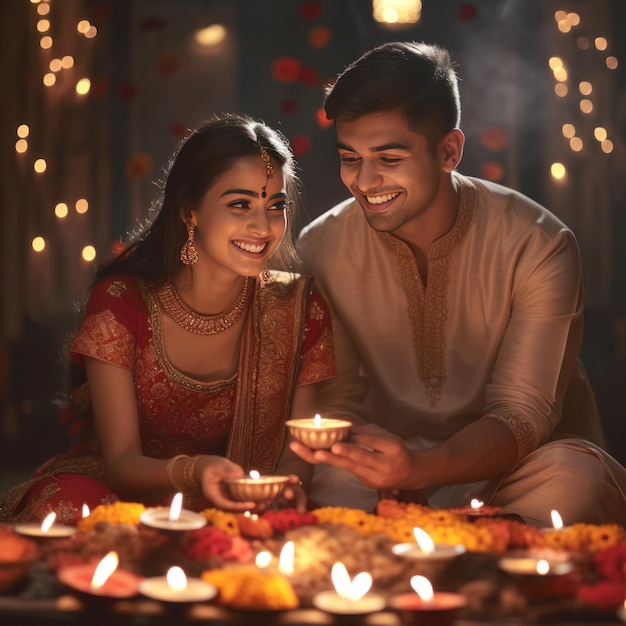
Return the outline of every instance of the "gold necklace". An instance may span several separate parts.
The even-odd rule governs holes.
[[[174,321],[178,325],[186,331],[200,335],[213,335],[228,329],[241,319],[248,306],[252,290],[252,281],[246,276],[242,291],[232,305],[222,312],[215,314],[201,314],[189,307],[179,295],[171,281],[167,281],[163,287],[157,291],[158,298],[163,308]]]

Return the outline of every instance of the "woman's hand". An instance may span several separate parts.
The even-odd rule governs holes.
[[[281,497],[287,504],[301,513],[305,513],[307,509],[308,498],[299,476],[291,474],[289,476],[289,481],[286,486]]]
[[[241,512],[255,509],[257,503],[250,501],[244,502],[231,500],[227,486],[224,482],[225,479],[240,478],[245,474],[243,468],[222,456],[207,455],[198,461],[196,468],[196,473],[203,495],[219,509]]]

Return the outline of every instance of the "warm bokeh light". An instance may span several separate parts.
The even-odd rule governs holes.
[[[91,81],[87,78],[82,78],[77,82],[76,87],[76,93],[80,95],[85,95],[90,91],[91,85]]]
[[[582,99],[580,102],[580,108],[582,112],[588,114],[592,112],[593,108],[593,104],[590,100],[586,99]]]
[[[554,70],[554,77],[557,81],[562,82],[566,81],[568,77],[568,75],[567,71],[565,67],[561,67]]]
[[[93,261],[96,257],[96,250],[93,246],[89,245],[88,245],[83,248],[81,255],[84,261],[90,262]]]
[[[572,151],[577,152],[581,151],[583,148],[583,142],[581,138],[577,137],[572,137],[574,138],[571,138],[569,143]]]
[[[95,26],[91,25],[83,34],[84,34],[85,38],[90,39],[95,38],[97,34],[97,29]]]
[[[48,15],[50,11],[50,5],[47,3],[39,3],[37,10],[38,15],[45,16],[43,15]]]
[[[559,21],[557,25],[560,32],[565,33],[571,32],[570,31],[572,27],[568,19],[564,19],[564,20]]]
[[[565,97],[568,93],[568,88],[566,84],[562,83],[557,83],[554,88],[555,94],[560,97]]]
[[[214,24],[213,25],[203,28],[197,31],[194,36],[195,42],[200,46],[209,48],[217,46],[225,40],[227,35],[227,30],[222,24]]]
[[[53,86],[56,82],[56,75],[52,72],[48,72],[43,76],[42,80],[43,84],[47,87],[49,87]]]
[[[55,207],[54,211],[57,218],[62,219],[68,216],[69,211],[68,207],[66,203],[60,202]]]
[[[21,138],[25,138],[29,136],[29,132],[30,132],[29,126],[25,124],[20,124],[22,125],[19,125],[16,132],[17,136]]]
[[[606,58],[606,64],[607,68],[613,70],[617,68],[619,64],[618,60],[615,56],[610,56]]]
[[[24,153],[27,151],[28,147],[28,142],[24,139],[20,139],[15,143],[15,148],[16,152],[20,153]]]
[[[582,95],[589,95],[593,92],[593,88],[590,82],[586,81],[583,81],[579,83],[579,90]]]
[[[566,175],[566,168],[561,162],[556,162],[551,165],[551,174],[554,179],[558,180],[562,180]]]
[[[50,61],[49,65],[49,69],[53,72],[57,72],[61,70],[62,68],[62,64],[61,59],[55,58]]]
[[[422,0],[373,0],[372,5],[372,14],[375,21],[379,23],[394,25],[416,24],[421,19],[422,4]]]
[[[80,199],[75,202],[75,209],[77,213],[82,214],[86,213],[87,212],[89,208],[89,204],[87,200],[83,198]]]
[[[562,131],[563,136],[567,138],[571,138],[575,136],[576,131],[574,125],[569,123],[563,124]]]
[[[43,49],[48,49],[52,47],[53,42],[52,37],[51,37],[47,35],[43,37],[42,37],[40,41],[40,47]]]
[[[33,168],[36,173],[41,173],[45,172],[47,168],[47,164],[45,160],[46,159],[41,158],[37,159],[36,159],[33,165]]]
[[[608,46],[608,43],[606,38],[602,37],[598,37],[594,40],[594,44],[597,50],[602,51],[606,50]]]
[[[77,30],[79,33],[84,34],[90,28],[91,24],[88,20],[80,20],[77,25]]]
[[[62,66],[64,69],[68,69],[72,67],[74,64],[74,58],[70,55],[65,55],[61,60]]]
[[[34,237],[31,243],[32,249],[36,252],[41,252],[45,249],[46,243],[45,239],[40,236],[36,236],[38,237]]]
[[[554,71],[559,69],[563,67],[563,63],[561,58],[556,56],[554,57],[550,57],[549,61],[549,65],[550,69]]]
[[[612,152],[614,148],[613,142],[610,140],[606,139],[601,142],[601,148],[603,152],[607,153],[607,154]]]
[[[39,19],[37,23],[37,31],[42,33],[47,32],[50,28],[50,21],[47,19]]]
[[[607,138],[608,134],[605,128],[601,127],[596,127],[594,130],[594,136],[596,140],[601,141],[605,140]]]
[[[590,45],[590,40],[586,37],[578,37],[577,40],[577,45],[579,49],[584,50],[588,49]]]
[[[572,26],[578,26],[580,23],[580,17],[577,13],[573,12],[567,14],[567,19],[571,25]]]
[[[554,17],[556,22],[559,23],[559,22],[567,20],[567,16],[568,16],[567,12],[562,10],[559,10],[555,12]]]

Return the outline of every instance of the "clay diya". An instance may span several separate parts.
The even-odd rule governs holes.
[[[293,438],[309,448],[314,449],[328,449],[335,443],[348,437],[352,425],[349,421],[330,418],[323,418],[317,413],[313,419],[300,419],[288,420],[286,423],[288,430]]]

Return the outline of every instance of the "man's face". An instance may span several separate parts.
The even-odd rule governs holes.
[[[412,230],[419,218],[434,207],[439,191],[444,167],[437,148],[429,147],[426,136],[410,129],[405,116],[397,112],[381,112],[367,115],[355,120],[337,120],[336,125],[338,152],[341,160],[340,171],[342,181],[360,204],[369,223],[376,230],[395,233],[402,237],[403,227],[408,226]]]

